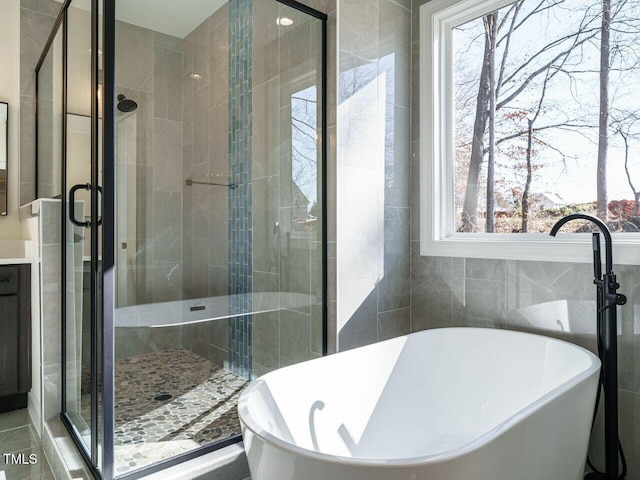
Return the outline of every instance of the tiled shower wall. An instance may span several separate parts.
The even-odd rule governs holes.
[[[415,107],[412,111],[411,161],[411,331],[450,326],[472,326],[526,330],[519,325],[522,316],[515,310],[547,302],[557,302],[567,315],[574,333],[565,333],[558,330],[527,329],[539,334],[548,335],[579,344],[595,352],[596,346],[593,332],[595,327],[593,272],[590,264],[580,264],[420,256],[419,249],[419,112]],[[629,467],[628,480],[640,480],[640,266],[616,265],[614,269],[621,285],[620,292],[627,295],[628,303],[619,309],[619,375],[620,435]],[[418,89],[418,57],[419,47],[418,8],[425,0],[413,0],[411,57],[412,61],[412,105],[419,106]],[[601,423],[592,438],[591,453],[598,466],[603,467]]]
[[[62,290],[60,281],[61,277],[60,244],[61,240],[60,201],[48,200],[40,203],[38,250],[40,265],[40,286],[41,302],[45,307],[41,309],[41,336],[42,340],[41,375],[43,388],[42,395],[42,420],[47,421],[56,416],[59,412],[61,393],[61,349],[62,339],[60,328]]]
[[[226,184],[228,179],[228,27],[229,9],[227,3],[185,37],[182,72],[183,102],[183,178],[198,181]],[[228,294],[228,188],[221,186],[192,185],[183,187],[183,260],[184,264],[183,291],[185,298],[200,298]],[[219,48],[211,48],[212,43]]]
[[[66,446],[65,461],[79,466],[78,478],[90,478],[83,475],[82,459],[79,452],[74,448],[71,440],[59,419],[62,390],[61,379],[62,370],[61,357],[62,338],[60,328],[62,287],[60,282],[62,265],[60,259],[61,225],[61,206],[59,200],[44,199],[38,202],[39,213],[36,218],[30,218],[34,242],[37,247],[37,270],[40,274],[32,277],[40,282],[36,288],[39,293],[39,300],[41,305],[38,331],[41,341],[40,355],[34,355],[34,361],[39,357],[39,362],[36,366],[40,373],[33,380],[40,379],[41,386],[33,386],[34,390],[41,388],[42,396],[38,405],[29,404],[31,418],[42,420],[42,424],[37,426],[38,433],[42,435],[43,448],[55,471],[61,468],[57,451],[61,445]],[[81,257],[80,244],[76,244],[75,250],[78,261]],[[67,365],[67,374],[71,376],[76,365]],[[77,383],[74,392],[67,392],[68,398],[79,392]],[[75,326],[72,322],[68,329],[73,333]]]
[[[311,300],[305,308],[287,309],[254,315],[252,319],[252,370],[258,375],[274,368],[321,355],[321,305],[320,264],[321,243],[317,235],[295,231],[291,221],[296,206],[292,195],[291,154],[286,141],[291,132],[290,105],[293,79],[302,78],[319,68],[319,46],[308,41],[319,33],[320,21],[306,22],[307,16],[300,13],[294,28],[285,33],[275,22],[264,20],[278,17],[280,10],[289,8],[273,1],[253,2],[252,49],[252,130],[251,145],[252,155],[250,203],[252,211],[251,272],[253,291],[271,293],[270,304],[253,304],[255,310],[278,308],[279,291],[303,293]],[[183,95],[184,101],[184,179],[227,184],[229,173],[229,96],[229,5],[225,4],[184,39]],[[228,227],[229,215],[229,191],[226,187],[195,185],[184,188],[183,231],[184,298],[199,298],[228,295],[229,253]],[[224,319],[207,324],[183,326],[183,346],[221,365],[229,358],[228,320]],[[329,63],[335,65],[335,27],[335,1],[311,1],[310,6],[330,14]],[[335,125],[335,109],[329,108],[328,122],[331,145],[331,124]],[[335,169],[330,162],[336,157],[329,148],[329,171],[335,179]],[[335,97],[333,85],[329,85],[329,95]],[[236,188],[230,197],[237,198],[240,192]],[[335,206],[335,193],[330,193],[330,199]]]
[[[117,22],[116,49],[116,94],[123,94],[138,104],[135,115],[135,154],[118,159],[120,189],[124,187],[124,182],[133,182],[136,200],[127,203],[127,212],[118,212],[118,215],[135,216],[135,232],[124,246],[121,241],[116,248],[135,249],[135,261],[119,271],[119,275],[136,279],[135,305],[182,299],[182,201],[183,193],[182,170],[183,166],[182,72],[182,39],[122,22]],[[159,329],[116,329],[117,356],[121,357],[182,346],[181,326]],[[118,113],[117,121],[127,115]]]
[[[229,123],[228,82],[229,56],[228,52],[229,6],[227,2],[183,39],[184,53],[182,69],[183,109],[183,179],[224,184],[228,184],[228,131]],[[183,182],[182,233],[184,273],[183,278],[183,293],[185,299],[228,295],[229,253],[228,233],[229,209],[229,191],[227,187],[198,185],[188,186]],[[228,323],[226,319],[205,324],[188,325],[183,327],[183,343],[184,347],[220,365],[228,359]]]
[[[185,48],[183,68],[178,68],[183,49],[178,39],[131,25],[119,24],[118,47],[118,91],[137,102],[135,160],[127,162],[127,176],[136,179],[140,214],[137,221],[137,264],[134,268],[138,277],[137,303],[177,299],[183,289],[184,298],[226,294],[227,282],[227,212],[211,210],[211,205],[226,205],[226,191],[214,189],[197,193],[195,189],[181,189],[184,180],[199,173],[227,176],[226,169],[217,168],[216,162],[226,162],[226,131],[215,126],[215,122],[228,123],[226,99],[228,66],[227,49],[208,50],[208,34],[228,36],[227,11],[224,5],[217,20],[211,17],[211,32],[201,27],[195,52]],[[35,66],[61,4],[53,0],[21,0],[21,205],[31,201],[35,193],[35,108]],[[328,83],[329,109],[327,113],[328,159],[328,181],[329,297],[329,353],[336,350],[336,179],[336,24],[337,12],[335,0],[309,0],[309,6],[328,14]],[[310,354],[317,355],[321,349],[317,342],[306,342],[305,338],[319,339],[320,324],[317,320],[322,306],[316,301],[309,312],[287,312],[284,321],[289,327],[301,320],[313,319],[296,341],[286,336],[292,331],[288,328],[280,329],[280,319],[262,322],[266,330],[260,338],[274,338],[255,349],[264,353],[255,368],[260,371],[291,362]],[[256,111],[254,122],[262,123],[263,139],[254,139],[254,148],[269,155],[261,165],[276,165],[279,149],[272,149],[273,136],[267,127],[275,127],[265,113],[272,109],[273,90],[278,84],[277,61],[266,62],[278,46],[269,40],[273,27],[257,21],[257,34],[265,37],[254,45],[262,64],[256,61]],[[126,356],[159,348],[169,348],[197,340],[225,338],[221,334],[181,336],[180,329],[156,329],[152,337],[149,330],[132,330],[118,337],[118,355]],[[255,275],[262,291],[277,289],[280,284],[279,272],[264,264],[256,267]],[[278,181],[280,172],[267,169],[253,172],[259,185],[254,195],[273,195],[268,186]],[[297,257],[311,256],[311,263],[305,271],[320,269],[320,241],[300,238],[293,242],[311,242]],[[179,209],[182,203],[184,235],[195,228],[192,243],[177,237]],[[212,85],[209,89],[197,88],[189,67],[195,62],[204,68],[198,85]],[[144,245],[147,237],[161,238],[158,245]],[[192,105],[205,106],[209,100],[211,109],[194,112]],[[226,356],[226,345],[224,340],[216,355],[221,358]],[[199,115],[197,125],[200,137],[193,130],[194,113]],[[320,286],[312,285],[313,295],[320,299]],[[190,160],[194,154],[210,155],[212,165],[202,156]],[[181,179],[175,174],[181,167],[185,169]],[[184,100],[184,111],[175,116]],[[263,78],[258,80],[260,67],[264,70]],[[181,133],[178,124],[184,119],[184,127]],[[259,7],[265,7],[270,2],[259,2]],[[175,95],[180,88],[184,88],[183,95]],[[182,143],[182,153],[174,147]],[[288,265],[292,267],[296,260],[292,258]],[[213,44],[220,44],[220,40],[212,39]],[[217,348],[215,339],[209,345]],[[256,8],[256,17],[263,12]],[[295,285],[295,278],[286,281]],[[216,67],[209,72],[209,64]]]
[[[123,22],[117,22],[116,31],[116,94],[122,94],[138,103],[138,107],[134,114],[136,118],[136,153],[119,159],[119,167],[126,170],[126,178],[136,179],[136,198],[119,215],[136,216],[136,245],[126,245],[127,249],[136,247],[136,257],[137,281],[136,304],[176,300],[182,297],[182,249],[181,245],[182,161],[182,40],[177,38]],[[117,120],[126,116],[118,113]]]
[[[229,137],[228,152],[229,175],[228,200],[229,270],[228,274],[229,314],[235,315],[253,311],[253,300],[249,294],[253,292],[253,263],[252,259],[253,229],[252,169],[253,165],[252,140],[253,96],[253,55],[249,55],[253,47],[253,0],[233,0],[229,5]],[[252,314],[230,317],[228,334],[229,350],[229,367],[233,372],[250,379],[252,367],[252,333],[253,321]]]
[[[136,249],[136,264],[133,268],[137,277],[136,303],[180,299],[182,294],[182,241],[181,234],[182,174],[175,175],[182,170],[182,95],[178,92],[182,92],[182,40],[118,21],[117,50],[117,93],[122,93],[137,102],[136,119],[136,152],[126,160],[127,177],[135,180],[137,194],[136,223],[137,244],[126,247]],[[20,183],[20,201],[23,205],[35,198],[35,67],[61,6],[59,2],[52,0],[21,0],[21,36]],[[118,330],[118,356],[172,347],[181,346],[181,331],[179,327],[163,329],[130,329],[125,335]]]
[[[292,163],[292,98],[300,91],[317,83],[320,78],[320,22],[281,4],[270,1],[254,2],[253,139],[254,158],[253,169],[253,228],[254,292],[266,292],[271,298],[268,303],[275,301],[274,292],[280,290],[282,299],[293,293],[305,299],[294,307],[281,302],[279,310],[253,316],[253,369],[256,376],[276,368],[319,356],[322,352],[321,241],[320,217],[310,228],[301,228],[298,222],[307,212],[307,202],[300,202],[301,190],[296,186]],[[292,17],[295,28],[281,28],[274,22],[260,19],[280,17]],[[322,9],[335,4],[331,2],[310,2],[310,6]],[[255,310],[265,310],[269,305],[254,305]]]
[[[35,181],[35,123],[35,109],[36,81],[35,68],[54,23],[61,6],[61,4],[53,0],[21,0],[20,5],[20,165],[19,169],[20,187],[19,201],[21,206],[34,200],[36,188]]]
[[[411,4],[409,0],[347,0],[339,2],[338,147],[337,272],[338,311],[337,315],[338,349],[343,350],[410,332],[409,272],[410,268],[409,223],[410,218],[409,183],[410,80]]]

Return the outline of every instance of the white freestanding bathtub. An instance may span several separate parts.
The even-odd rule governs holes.
[[[562,341],[536,335],[502,330],[466,328],[447,328],[421,332],[284,368],[270,373],[251,383],[241,396],[238,408],[252,480],[581,480],[583,476],[600,366],[598,358],[586,350]]]

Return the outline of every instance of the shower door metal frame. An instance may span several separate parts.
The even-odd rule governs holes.
[[[97,289],[98,283],[98,236],[94,233],[91,237],[91,310],[90,314],[91,330],[91,424],[90,428],[91,434],[90,445],[85,445],[80,433],[66,411],[67,353],[66,337],[67,329],[66,304],[67,218],[67,124],[68,106],[67,102],[68,72],[68,9],[73,0],[65,0],[59,12],[35,69],[36,81],[36,198],[38,198],[38,164],[37,160],[38,146],[38,75],[53,43],[58,34],[62,31],[62,88],[61,97],[62,101],[61,142],[61,257],[61,363],[60,418],[94,478],[113,478],[100,472],[98,453],[99,438],[98,391],[98,309],[100,301]],[[98,10],[99,0],[91,0],[91,91],[97,93],[91,97],[91,185],[98,185],[99,170],[98,165],[98,83],[98,31],[99,19]],[[99,189],[92,187],[90,222],[91,228],[98,224],[99,215],[97,198]],[[105,454],[107,449],[102,449]]]
[[[103,5],[101,30],[103,35],[103,147],[102,258],[102,310],[103,314],[102,335],[102,378],[103,434],[102,475],[94,469],[94,475],[109,480],[114,478],[114,417],[115,309],[116,288],[115,283],[116,211],[115,190],[116,170],[115,145],[116,109],[115,60],[116,0],[103,0]],[[320,80],[322,84],[320,100],[322,129],[320,142],[321,151],[322,238],[322,354],[327,355],[328,334],[327,327],[328,295],[327,258],[327,160],[328,156],[327,121],[327,64],[327,29],[328,16],[295,0],[275,0],[280,3],[305,13],[321,21],[321,67]],[[238,434],[117,477],[118,480],[133,480],[168,468],[242,441],[242,436]],[[97,200],[91,207],[97,209]],[[99,31],[96,18],[95,30]],[[96,5],[99,0],[92,0]],[[92,280],[94,271],[92,267]]]
[[[45,61],[51,47],[60,29],[65,29],[65,19],[67,10],[72,0],[65,0],[55,20],[40,56],[34,70],[35,74],[35,162],[34,166],[35,186],[35,199],[39,199],[38,187],[39,181],[38,142],[38,109],[39,87],[39,73]],[[65,100],[66,92],[66,57],[63,57],[62,99],[63,113],[66,113],[66,104]],[[66,48],[66,32],[63,30],[63,55],[65,55]],[[63,161],[66,153],[63,144],[61,153]],[[62,125],[63,134],[66,126]],[[63,137],[62,142],[67,141]],[[63,122],[67,121],[63,117]]]

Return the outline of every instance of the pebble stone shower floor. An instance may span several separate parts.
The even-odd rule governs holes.
[[[238,397],[248,382],[245,378],[240,377],[216,364],[187,350],[180,349],[156,352],[117,360],[115,369],[115,469],[117,474],[122,474],[236,434],[241,433],[237,412]]]

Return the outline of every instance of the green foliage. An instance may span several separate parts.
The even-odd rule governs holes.
[[[555,217],[560,218],[570,214],[577,213],[594,212],[596,209],[596,202],[587,202],[589,203],[574,204],[570,204],[562,206],[557,208],[553,208],[545,210],[545,214],[551,217]]]

